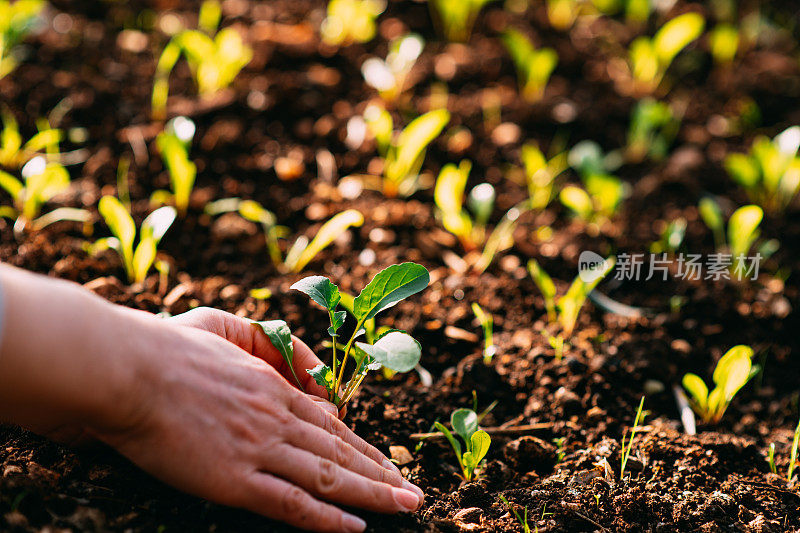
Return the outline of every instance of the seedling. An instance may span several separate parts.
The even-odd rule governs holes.
[[[585,189],[574,185],[565,186],[559,193],[559,198],[562,204],[570,210],[575,217],[595,227],[600,227],[615,215],[626,193],[625,185],[619,178],[610,174],[596,174],[592,173],[582,177]]]
[[[268,253],[272,262],[280,271],[298,273],[318,254],[350,227],[360,227],[364,221],[363,215],[359,211],[351,209],[337,214],[323,224],[311,240],[304,236],[299,236],[289,248],[284,259],[279,241],[290,233],[287,227],[278,225],[275,215],[257,202],[252,200],[241,200],[237,198],[228,198],[207,204],[205,212],[210,215],[214,216],[234,211],[247,220],[260,224],[263,229]]]
[[[685,218],[681,217],[671,221],[666,225],[661,233],[659,240],[651,244],[650,249],[651,253],[656,254],[660,254],[664,253],[673,254],[677,253],[683,243],[687,227],[687,222]]]
[[[800,188],[800,157],[797,152],[800,147],[800,126],[792,126],[771,140],[764,136],[757,137],[753,142],[749,154],[735,153],[728,155],[725,160],[725,167],[729,176],[745,189],[752,202],[762,207],[769,212],[775,214],[783,212],[796,197]]]
[[[738,29],[734,26],[728,23],[720,23],[713,28],[709,34],[709,41],[711,54],[716,64],[725,67],[729,67],[733,62],[739,48],[740,38]]]
[[[475,411],[471,409],[462,408],[452,412],[451,421],[452,432],[439,422],[435,422],[436,429],[443,433],[453,448],[461,470],[463,479],[468,482],[474,479],[477,467],[486,455],[491,443],[491,438],[487,433],[479,428],[479,418]],[[464,450],[462,454],[462,446],[453,434],[454,432],[464,441]]]
[[[543,270],[535,259],[531,259],[528,263],[528,269],[536,285],[543,296],[549,323],[557,323],[561,329],[561,333],[549,339],[550,344],[554,348],[557,359],[562,359],[565,340],[572,335],[579,314],[589,294],[613,269],[615,265],[615,258],[610,257],[602,263],[591,265],[589,269],[583,271],[574,279],[567,292],[560,298],[556,300],[556,288],[550,276]]]
[[[362,75],[367,83],[378,91],[383,100],[391,104],[395,102],[402,93],[405,87],[407,77],[424,48],[425,43],[421,36],[414,34],[409,34],[400,38],[394,39],[389,46],[389,51],[385,60],[374,57],[366,59],[361,67]]]
[[[625,436],[623,435],[621,448],[623,452],[621,458],[620,479],[624,479],[624,476],[628,460],[631,452],[634,439],[642,418],[643,417],[642,412],[644,400],[644,396],[643,396],[638,407],[633,424],[627,448],[625,446]]]
[[[171,192],[160,190],[153,193],[151,200],[154,204],[174,203],[180,216],[186,216],[197,170],[196,165],[188,158],[188,153],[195,131],[195,123],[186,117],[176,117],[168,122],[166,129],[157,135],[156,144],[170,176]]]
[[[321,37],[325,43],[331,46],[344,46],[354,43],[365,43],[370,41],[374,38],[376,31],[376,19],[386,8],[386,0],[330,0],[327,7],[327,15],[320,28]]]
[[[722,212],[718,204],[711,197],[703,197],[699,204],[699,212],[703,220],[713,233],[717,250],[730,253],[732,260],[731,270],[740,273],[740,279],[745,267],[745,261],[753,245],[759,237],[760,233],[758,229],[763,218],[763,210],[755,205],[744,206],[737,209],[729,218],[727,230],[727,244],[725,237],[725,232]]]
[[[770,443],[768,450],[768,462],[770,469],[773,474],[777,474],[777,469],[775,461],[775,443]]]
[[[18,0],[14,2],[6,0],[0,0],[0,80],[16,68],[17,63],[14,54],[14,49],[26,36],[33,28],[46,4],[44,0]]]
[[[692,373],[687,373],[682,380],[683,386],[690,395],[690,402],[693,409],[705,422],[715,424],[720,421],[730,403],[736,394],[751,378],[758,371],[753,369],[751,361],[753,354],[753,349],[745,345],[739,345],[730,349],[718,362],[713,375],[715,387],[710,393],[703,379]]]
[[[542,48],[537,50],[531,41],[522,33],[514,29],[507,29],[502,36],[505,45],[515,64],[520,87],[520,91],[524,99],[531,103],[535,103],[542,99],[545,89],[550,77],[558,62],[557,52],[550,48]]]
[[[528,523],[528,508],[529,507],[525,506],[521,515],[517,508],[502,494],[498,496],[501,501],[513,514],[519,523],[523,530],[523,533],[531,533],[530,527]]]
[[[307,372],[328,391],[329,400],[341,409],[353,396],[369,370],[386,367],[396,372],[408,372],[416,366],[421,356],[421,345],[404,331],[392,330],[377,338],[374,343],[355,342],[364,332],[363,326],[381,311],[391,307],[427,287],[430,278],[426,268],[414,263],[403,263],[388,267],[377,274],[353,301],[352,314],[356,321],[355,329],[343,349],[341,360],[337,355],[341,328],[348,312],[337,309],[342,297],[338,287],[327,278],[320,276],[307,277],[293,284],[291,288],[302,292],[327,310],[330,322],[328,333],[332,338],[332,366],[321,363]],[[284,321],[257,322],[287,362],[292,369],[292,347],[289,329]],[[347,363],[351,356],[356,363],[348,381],[344,381]]]
[[[418,178],[425,156],[427,147],[441,132],[450,119],[450,113],[444,109],[438,109],[424,114],[411,121],[395,138],[393,118],[389,112],[375,106],[369,106],[365,113],[365,119],[376,140],[379,152],[384,159],[383,180],[383,192],[387,197],[408,196],[418,190]]]
[[[114,236],[100,239],[88,247],[88,251],[93,254],[109,248],[114,249],[118,254],[123,263],[129,283],[142,283],[150,269],[156,259],[158,245],[164,235],[176,218],[176,210],[170,206],[164,206],[150,213],[143,221],[140,227],[138,244],[134,247],[137,232],[133,218],[126,207],[114,196],[106,195],[101,198],[98,207],[99,212]]]
[[[798,449],[800,446],[800,421],[798,421],[798,424],[795,430],[792,444],[790,452],[790,460],[787,473],[787,481],[792,484],[793,481],[793,475],[796,464],[797,466]]]
[[[541,210],[547,207],[555,195],[555,188],[556,178],[567,169],[567,156],[566,152],[559,153],[548,160],[538,146],[532,143],[525,143],[522,148],[521,154],[529,195],[530,208],[536,210]]]
[[[493,320],[492,316],[484,311],[477,303],[473,302],[471,307],[482,328],[484,337],[483,363],[489,365],[497,350],[497,349],[493,341]]]
[[[199,30],[183,30],[172,38],[163,51],[156,66],[156,72],[152,96],[152,114],[155,119],[162,120],[166,117],[166,107],[169,89],[169,76],[180,57],[185,55],[201,97],[209,97],[228,87],[239,73],[252,59],[252,50],[245,44],[237,31],[231,27],[217,31],[221,16],[221,6],[217,0],[205,0],[201,6],[199,17]]]
[[[492,0],[430,0],[428,2],[432,17],[439,33],[451,42],[465,42],[469,40],[477,17],[482,8]]]
[[[552,27],[560,31],[565,31],[571,28],[579,17],[595,13],[595,9],[588,0],[547,0],[546,4],[548,19]]]
[[[634,91],[639,94],[649,94],[655,91],[661,83],[669,67],[680,52],[701,35],[705,26],[705,19],[699,13],[685,13],[674,18],[663,25],[656,33],[653,38],[643,36],[636,39],[632,42],[629,51],[629,66],[634,84]]]
[[[639,163],[647,157],[657,161],[665,158],[679,130],[681,121],[668,104],[649,98],[644,98],[637,103],[632,115],[627,138],[626,156],[630,162]]]
[[[46,119],[36,121],[40,131],[23,144],[23,139],[17,122],[11,111],[4,107],[2,113],[3,129],[0,135],[0,166],[10,168],[20,168],[32,158],[44,151],[50,159],[57,159],[59,155],[59,143],[62,138],[62,132],[58,129],[51,128]]]

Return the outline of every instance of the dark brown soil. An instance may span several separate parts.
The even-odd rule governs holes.
[[[303,24],[324,14],[323,1],[225,2],[226,21],[249,31],[256,58],[216,105],[198,105],[187,67],[181,63],[172,78],[170,110],[192,116],[199,127],[192,155],[200,168],[192,211],[166,234],[161,255],[173,268],[165,285],[154,272],[138,292],[126,285],[116,256],[87,257],[81,227],[65,222],[16,240],[7,221],[0,220],[0,261],[85,284],[111,301],[154,312],[180,313],[201,304],[256,319],[281,317],[322,354],[325,313],[308,311],[306,298],[287,290],[300,276],[281,276],[269,262],[259,229],[234,217],[209,218],[200,208],[206,200],[238,196],[262,201],[295,234],[310,234],[326,217],[351,206],[367,214],[365,225],[340,239],[307,267],[355,293],[380,269],[398,261],[418,261],[432,272],[430,289],[387,312],[380,323],[408,330],[424,345],[422,364],[435,378],[426,388],[414,372],[388,380],[373,375],[349,409],[348,422],[357,433],[388,453],[389,446],[406,446],[415,459],[402,470],[427,493],[424,508],[410,516],[367,515],[370,531],[522,531],[498,496],[505,495],[541,531],[800,531],[800,490],[769,470],[765,451],[774,441],[778,473],[785,473],[799,402],[800,213],[766,218],[761,233],[782,243],[755,283],[609,280],[599,287],[613,299],[652,311],[632,320],[587,306],[563,360],[557,361],[542,331],[546,326],[543,301],[524,267],[529,257],[537,257],[563,291],[576,273],[579,251],[644,253],[664,223],[681,215],[689,221],[685,250],[711,254],[714,245],[695,208],[703,193],[721,195],[733,207],[748,199],[726,176],[720,162],[728,151],[743,149],[758,132],[772,135],[800,121],[800,75],[794,42],[787,38],[745,52],[731,72],[718,72],[699,48],[681,57],[671,75],[681,80],[668,97],[687,103],[683,125],[668,160],[624,166],[619,172],[633,190],[617,219],[594,238],[555,204],[536,216],[524,215],[515,235],[515,245],[481,275],[461,272],[452,256],[463,251],[437,223],[429,189],[398,201],[369,190],[353,201],[343,200],[334,185],[317,176],[316,153],[326,149],[335,156],[338,176],[367,172],[375,147],[349,150],[344,143],[345,123],[375,96],[362,82],[358,66],[367,54],[386,54],[385,37],[331,54]],[[523,16],[510,16],[498,2],[484,10],[468,49],[438,41],[423,2],[393,1],[381,19],[381,33],[395,34],[399,24],[420,33],[430,42],[412,76],[417,83],[396,117],[425,112],[438,61],[453,57],[458,68],[448,82],[453,125],[467,126],[475,138],[467,149],[456,153],[444,136],[429,149],[426,167],[435,173],[444,163],[466,157],[475,163],[470,184],[486,179],[499,190],[495,222],[507,208],[526,198],[524,188],[503,176],[527,138],[547,147],[560,135],[573,143],[592,138],[609,150],[624,145],[632,99],[618,94],[606,67],[621,45],[587,40],[587,34],[615,35],[624,45],[635,36],[617,20],[605,18],[567,33],[552,31],[539,2]],[[118,158],[133,156],[131,191],[137,220],[147,214],[149,193],[169,184],[159,158],[149,147],[142,152],[131,138],[150,139],[159,128],[149,122],[149,101],[156,56],[167,38],[147,28],[148,46],[138,54],[121,48],[119,31],[136,28],[142,10],[173,9],[191,19],[198,3],[163,0],[127,2],[54,1],[50,14],[67,13],[72,27],[64,34],[48,28],[29,42],[27,60],[0,84],[0,100],[14,112],[28,136],[36,120],[66,99],[70,107],[59,126],[88,128],[86,145],[65,144],[64,150],[85,150],[86,157],[70,168],[75,186],[55,203],[94,209],[101,194],[113,193]],[[4,531],[218,531],[286,530],[264,518],[189,497],[159,483],[106,448],[70,450],[12,426],[0,428],[0,529]],[[733,344],[752,344],[763,371],[737,395],[720,425],[700,427],[698,436],[684,435],[671,389],[688,370],[709,378],[717,359]],[[480,409],[499,402],[482,423],[486,427],[536,425],[537,430],[494,438],[480,479],[462,484],[452,452],[443,441],[410,439],[475,398]],[[518,99],[513,67],[495,36],[507,24],[533,30],[538,42],[557,49],[561,60],[543,102],[531,106]],[[757,102],[762,112],[761,125],[738,136],[715,137],[708,126],[714,117],[727,116],[745,96]],[[499,146],[481,111],[481,93],[493,87],[503,99],[502,120],[518,124],[522,134]],[[494,316],[498,353],[489,366],[482,363],[480,330],[469,307],[475,301]],[[634,442],[627,480],[619,481],[622,436],[629,431],[642,394],[649,416]],[[296,182],[278,181],[272,162],[292,151],[302,154],[306,170]],[[544,222],[554,227],[553,241],[538,242],[533,231]],[[261,302],[248,296],[250,288],[270,287],[274,297]],[[680,0],[670,13],[708,7]],[[791,12],[776,4],[770,10],[778,21]],[[671,296],[685,298],[679,312],[670,312]],[[557,120],[565,105],[575,112],[566,122]],[[94,238],[107,232],[99,217]]]

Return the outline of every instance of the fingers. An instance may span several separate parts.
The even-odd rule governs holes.
[[[322,363],[322,362],[308,346],[303,341],[298,338],[293,336],[293,367],[304,388],[305,392],[327,400],[329,399],[327,390],[323,387],[317,384],[307,371]],[[276,367],[280,372],[288,377],[291,373],[287,365],[282,361],[283,365]]]
[[[334,416],[339,416],[339,411],[337,407],[333,404],[326,400],[321,398],[310,396],[310,398],[314,401],[316,405],[320,407]]]
[[[360,533],[367,527],[363,520],[336,507],[319,501],[300,488],[286,481],[262,472],[254,472],[250,480],[249,490],[244,507],[252,511],[302,529],[322,533]]]
[[[317,497],[330,501],[350,506],[354,506],[383,513],[412,512],[420,506],[420,499],[418,495],[409,490],[373,480],[346,469],[327,458],[318,456],[308,451],[286,444],[281,444],[276,451],[275,447],[265,452],[265,469],[278,476],[295,483]]]

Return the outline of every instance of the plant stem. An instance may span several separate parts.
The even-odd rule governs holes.
[[[343,379],[344,371],[349,354],[356,337],[359,331],[363,326],[365,319],[365,317],[358,321],[353,334],[345,347],[340,369],[339,374],[334,383],[334,390],[337,395]]]

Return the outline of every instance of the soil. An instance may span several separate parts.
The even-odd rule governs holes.
[[[797,208],[764,219],[762,237],[781,240],[778,252],[762,264],[759,280],[745,283],[680,280],[606,281],[599,287],[608,297],[649,312],[629,319],[588,304],[562,360],[556,360],[543,332],[547,327],[543,301],[524,267],[527,259],[536,256],[563,292],[576,273],[579,251],[645,253],[666,222],[682,215],[688,222],[684,251],[713,254],[713,240],[696,212],[702,194],[717,194],[730,208],[748,200],[726,176],[720,162],[728,152],[742,150],[759,133],[773,135],[800,121],[800,75],[794,42],[786,34],[743,52],[732,70],[715,69],[700,45],[681,56],[669,75],[678,82],[666,98],[686,106],[680,131],[668,159],[623,166],[618,174],[630,184],[631,195],[616,218],[595,237],[554,203],[542,213],[524,215],[515,233],[515,244],[480,275],[463,270],[458,242],[437,224],[430,189],[400,201],[366,189],[354,200],[341,197],[336,178],[374,168],[374,144],[352,149],[345,142],[346,122],[376,96],[362,81],[358,67],[367,55],[386,55],[386,38],[407,28],[423,35],[429,44],[411,76],[414,86],[395,112],[395,120],[428,110],[432,84],[446,77],[453,126],[468,127],[473,141],[461,147],[445,134],[429,149],[425,167],[434,173],[445,163],[465,157],[475,162],[469,185],[488,180],[499,192],[493,223],[527,195],[523,186],[504,177],[526,139],[548,148],[556,139],[595,140],[608,150],[623,145],[634,100],[616,91],[611,60],[636,35],[619,20],[605,17],[561,33],[550,29],[540,3],[515,16],[493,3],[483,11],[468,47],[439,42],[424,3],[393,0],[380,20],[379,39],[331,51],[308,26],[324,17],[324,1],[225,1],[226,20],[248,34],[255,56],[227,93],[211,103],[197,100],[187,66],[180,62],[171,80],[170,112],[191,115],[198,129],[192,155],[200,169],[191,211],[166,234],[159,253],[172,267],[165,280],[153,272],[141,287],[126,286],[121,265],[112,252],[91,258],[82,247],[87,237],[76,223],[62,223],[19,237],[0,219],[0,261],[81,283],[114,302],[154,312],[180,313],[203,304],[255,319],[282,318],[322,355],[326,313],[309,311],[306,298],[288,289],[300,276],[280,274],[269,261],[259,228],[234,216],[211,218],[201,211],[207,200],[236,196],[260,200],[294,235],[311,234],[326,217],[349,207],[367,213],[365,225],[344,235],[310,263],[303,275],[321,273],[355,293],[379,270],[395,262],[416,261],[431,270],[429,289],[386,312],[379,323],[407,330],[424,346],[422,365],[434,376],[426,387],[415,372],[388,379],[373,374],[348,409],[347,424],[376,447],[405,446],[414,458],[402,471],[427,494],[424,506],[415,514],[389,517],[364,513],[371,531],[523,531],[499,497],[503,495],[541,531],[800,531],[800,489],[785,482],[792,434],[798,421],[800,218]],[[199,3],[174,0],[104,2],[56,1],[48,14],[49,25],[25,45],[26,58],[13,74],[0,81],[0,99],[17,117],[26,136],[35,131],[35,119],[62,105],[61,129],[87,128],[88,142],[62,145],[74,157],[72,189],[52,202],[95,212],[94,238],[108,234],[94,207],[102,194],[114,192],[116,167],[121,156],[131,156],[131,193],[136,220],[147,215],[149,195],[169,180],[150,141],[160,126],[149,121],[149,98],[157,54],[168,37],[147,27],[148,13],[168,9],[191,24]],[[107,448],[68,449],[13,426],[0,426],[0,528],[4,531],[285,531],[285,527],[258,516],[193,498],[159,483]],[[719,425],[700,425],[696,437],[684,434],[672,389],[688,370],[709,378],[718,359],[731,345],[753,345],[762,370],[736,397]],[[446,441],[411,439],[460,407],[485,407],[498,402],[481,424],[487,427],[535,426],[526,432],[495,435],[479,480],[464,484]],[[542,102],[531,106],[518,98],[513,66],[495,36],[508,24],[529,30],[539,44],[555,47],[561,60]],[[481,361],[482,337],[469,305],[476,301],[494,317],[497,354],[488,366]],[[749,98],[762,110],[759,126],[721,134],[714,125],[733,122],[736,108]],[[642,394],[647,415],[634,440],[626,478],[620,481],[621,439],[628,435]],[[303,174],[294,181],[279,181],[273,167],[277,156],[302,157]],[[502,100],[501,127],[485,119],[481,103],[487,86]],[[666,18],[691,8],[711,13],[705,4],[678,1]],[[777,20],[789,20],[793,8],[775,3],[767,12]],[[317,171],[320,152],[335,157],[335,173]],[[146,45],[133,47],[122,32],[142,30]],[[534,230],[544,223],[553,226],[552,240],[539,241]],[[264,286],[273,290],[270,300],[255,300],[248,291]],[[766,461],[769,444],[775,443],[776,476]],[[684,299],[678,311],[670,308],[673,296]]]

